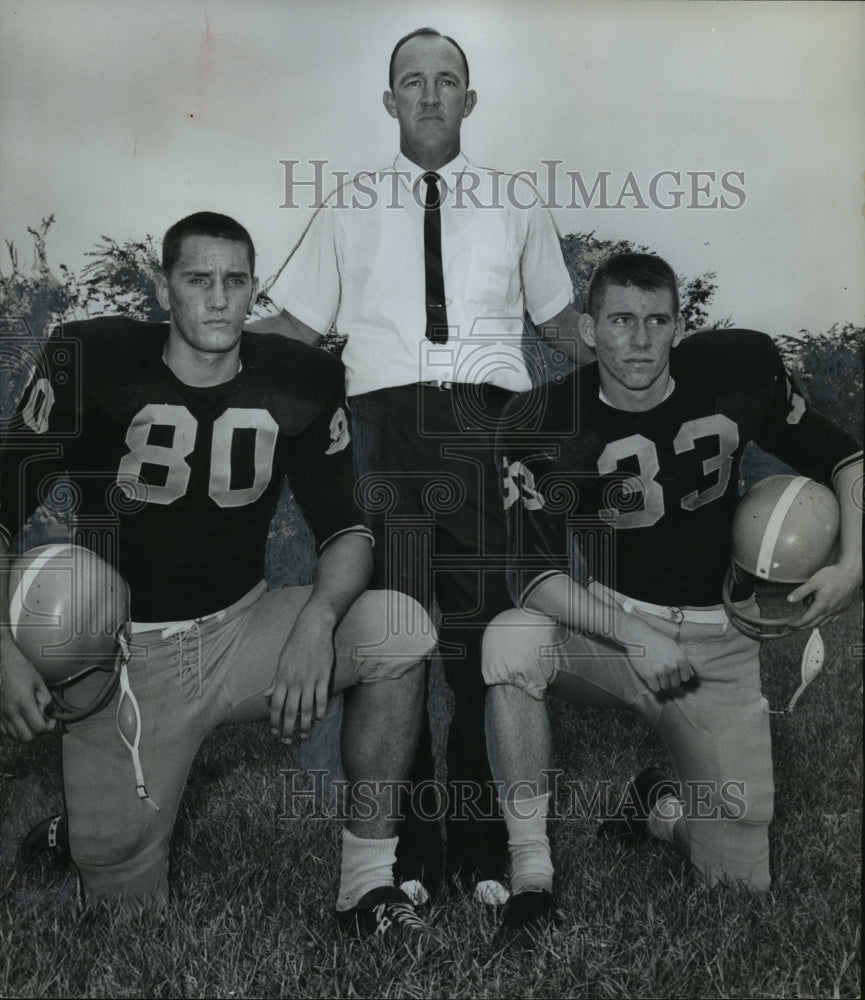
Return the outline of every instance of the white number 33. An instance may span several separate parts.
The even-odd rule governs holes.
[[[608,443],[598,459],[598,469],[601,474],[614,473],[624,459],[636,458],[640,470],[623,484],[628,493],[641,492],[643,499],[641,508],[622,511],[612,507],[600,510],[599,515],[614,521],[617,528],[635,528],[652,526],[661,518],[665,511],[663,490],[656,478],[660,470],[658,455],[654,442],[638,434]],[[718,452],[702,461],[702,475],[713,477],[703,490],[694,490],[682,497],[681,508],[691,511],[724,495],[729,482],[735,451],[739,442],[738,426],[724,414],[715,414],[685,422],[672,442],[676,455],[693,450],[697,440],[714,436],[718,438]]]

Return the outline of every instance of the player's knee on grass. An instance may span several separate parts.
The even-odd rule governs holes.
[[[168,895],[169,842],[171,833],[170,817],[173,812],[163,800],[163,811],[156,812],[136,796],[131,780],[122,788],[100,788],[95,779],[92,786],[83,780],[87,773],[70,765],[66,790],[70,852],[80,877],[85,903],[101,899],[122,900],[132,910],[149,909],[163,905]],[[106,766],[111,770],[118,764],[109,760]],[[91,766],[98,768],[100,763],[93,761]]]
[[[768,833],[773,811],[773,797],[770,774],[768,787],[755,787],[740,798],[728,786],[726,802],[722,804],[720,818],[713,821],[687,820],[690,861],[698,875],[709,886],[730,885],[759,890],[768,889],[771,883],[769,840]]]
[[[769,736],[765,724],[766,703],[762,698],[758,704],[742,708],[743,724],[747,726],[749,715],[753,717],[747,731],[751,734],[740,741],[739,766],[727,762],[724,773],[730,776],[719,782],[690,782],[683,791],[685,826],[689,858],[698,876],[709,886],[724,884],[745,886],[754,889],[767,889],[771,883],[768,830],[773,817],[774,789]]]
[[[70,725],[63,739],[64,786],[71,857],[79,873],[85,903],[104,898],[129,901],[130,909],[139,910],[161,905],[167,897],[169,843],[175,808],[169,788],[173,786],[169,778],[181,753],[177,744],[168,741],[153,755],[143,761],[144,770],[161,811],[155,811],[137,795],[133,762],[117,731],[113,707],[109,707],[78,723]]]
[[[553,656],[549,654],[549,648],[556,643],[560,630],[554,621],[545,616],[516,609],[512,609],[497,616],[486,629],[483,641],[482,667],[484,680],[488,686],[508,684],[518,688],[536,699],[543,699],[547,688],[554,678],[556,670]]]
[[[117,860],[98,864],[76,858],[74,844],[72,849],[81,884],[85,904],[89,905],[104,901],[118,901],[123,909],[134,913],[162,909],[168,902],[168,845],[159,841],[145,844],[106,845],[106,856]],[[124,845],[127,851],[126,856],[121,856]]]
[[[409,672],[420,667],[434,651],[437,638],[429,616],[419,603],[404,593],[391,590],[375,590],[365,592],[354,605],[346,617],[348,628],[353,634],[354,644],[352,654],[356,662],[355,672],[358,684],[399,679]]]
[[[693,823],[688,825],[688,851],[690,862],[698,878],[709,887],[724,885],[755,890],[767,890],[771,884],[768,830],[768,824],[760,825],[728,820],[720,820],[715,823],[711,836],[705,836],[703,830],[695,836]]]

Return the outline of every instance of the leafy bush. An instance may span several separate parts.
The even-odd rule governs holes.
[[[574,287],[575,305],[578,310],[583,311],[589,283],[593,271],[603,260],[612,255],[622,253],[651,253],[650,248],[625,240],[612,241],[599,238],[593,232],[588,234],[570,234],[561,239],[563,256]],[[679,277],[680,309],[686,331],[691,332],[707,327],[730,326],[730,319],[711,321],[707,311],[716,290],[715,272],[706,272],[693,278]]]
[[[796,336],[783,336],[775,340],[788,368],[796,379],[799,390],[812,405],[855,436],[861,443],[863,436],[863,366],[865,362],[865,327],[847,323],[834,325],[824,333],[818,335],[804,329]]]

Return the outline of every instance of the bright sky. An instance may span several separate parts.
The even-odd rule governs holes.
[[[548,195],[549,160],[554,160],[559,202],[571,203],[571,175],[578,173],[588,192],[606,170],[607,206],[563,207],[553,212],[561,233],[588,231],[647,244],[685,275],[716,270],[719,288],[712,314],[773,333],[826,329],[835,321],[865,322],[865,5],[858,3],[706,3],[573,0],[468,0],[434,4],[397,0],[243,0],[140,0],[134,3],[111,0],[0,0],[0,236],[29,249],[26,227],[54,212],[48,261],[78,269],[103,234],[122,240],[161,234],[176,218],[204,208],[230,213],[249,228],[259,249],[258,274],[272,276],[308,222],[313,188],[296,188],[297,209],[279,208],[285,199],[285,159],[297,160],[296,178],[312,179],[312,160],[324,160],[325,188],[337,172],[383,167],[394,159],[398,128],[382,107],[390,49],[402,33],[427,24],[457,38],[468,54],[478,105],[463,127],[463,148],[472,161],[510,171],[536,171],[541,194]],[[714,173],[693,181],[691,171]]]

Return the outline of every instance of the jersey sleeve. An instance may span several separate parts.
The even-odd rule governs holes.
[[[765,421],[753,438],[758,445],[789,464],[802,474],[828,485],[832,484],[833,476],[847,465],[861,457],[862,449],[856,439],[810,405],[797,390],[773,342],[766,336],[765,347],[771,372],[771,398]]]
[[[288,258],[267,293],[276,306],[292,315],[320,334],[326,334],[335,320],[340,301],[340,280],[336,244],[335,223],[331,197],[315,214],[300,241]]]
[[[508,538],[507,573],[509,593],[515,606],[523,606],[533,590],[549,577],[563,573],[579,582],[586,582],[586,566],[579,544],[576,515],[579,493],[575,476],[564,473],[557,462],[558,445],[540,451],[537,444],[509,442],[500,438],[497,449],[497,460],[500,469]]]
[[[14,414],[4,428],[0,445],[0,530],[7,544],[16,536],[35,509],[50,496],[52,487],[65,470],[65,448],[79,431],[78,418],[80,411],[76,398],[81,389],[77,341],[65,342],[56,334],[41,349],[23,344],[17,362],[30,373]]]
[[[299,436],[291,453],[288,464],[289,483],[296,499],[315,537],[319,555],[335,538],[347,533],[359,533],[373,540],[355,497],[355,484],[348,414],[343,400],[335,397],[322,412]]]

